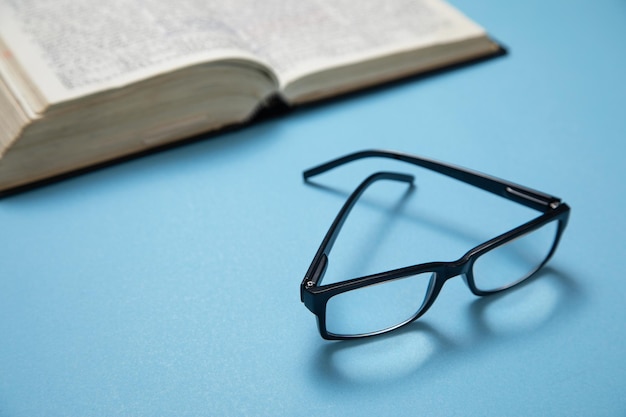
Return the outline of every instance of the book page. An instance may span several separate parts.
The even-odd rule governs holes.
[[[232,27],[239,28],[240,36],[245,39],[251,51],[269,62],[278,75],[283,86],[300,77],[333,67],[337,67],[436,44],[486,36],[485,31],[452,7],[439,0],[361,0],[357,2],[350,0],[266,0],[262,2],[240,0],[227,2],[222,5],[222,13],[228,13],[227,20]]]
[[[14,59],[16,64],[41,91],[46,101],[54,103],[121,86],[182,67],[219,59],[247,60],[256,61],[265,71],[269,71],[260,60],[250,53],[250,49],[238,34],[222,21],[218,2],[208,2],[181,0],[174,3],[162,0],[0,0],[0,35],[10,48],[4,59]]]

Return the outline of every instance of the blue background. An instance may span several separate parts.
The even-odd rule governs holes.
[[[626,200],[624,196],[626,120],[626,4],[623,0],[514,2],[457,0],[452,2],[511,49],[506,57],[307,108],[239,130],[103,169],[0,201],[0,416],[244,416],[473,415],[626,416],[626,280],[623,272]],[[475,298],[460,279],[449,280],[432,309],[417,323],[397,333],[356,343],[328,342],[319,338],[313,315],[299,302],[299,283],[328,226],[351,189],[373,170],[390,169],[416,174],[416,191],[391,182],[375,186],[355,209],[331,254],[331,276],[351,276],[429,260],[453,260],[486,236],[533,217],[528,210],[420,169],[382,160],[355,163],[319,177],[317,187],[302,183],[301,170],[353,150],[382,147],[423,155],[479,170],[560,196],[573,207],[570,224],[549,267],[527,285],[498,297]]]

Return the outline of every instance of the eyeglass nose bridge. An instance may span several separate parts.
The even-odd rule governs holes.
[[[460,260],[447,264],[436,273],[439,275],[439,279],[442,285],[447,281],[453,278],[460,276],[467,282],[467,276],[471,273],[472,263],[471,259],[460,259]]]
[[[433,269],[434,280],[431,280],[427,293],[426,302],[424,303],[421,315],[430,307],[439,294],[446,282],[450,279],[460,276],[462,276],[463,280],[469,285],[468,278],[468,274],[470,274],[471,266],[471,259],[461,259],[457,261],[445,264]]]
[[[418,314],[415,318],[417,318],[424,314],[433,304],[441,291],[445,283],[450,279],[461,276],[467,285],[471,287],[468,276],[471,272],[471,259],[460,259],[458,261],[441,265],[433,270],[434,279],[431,278],[427,291],[427,294]]]

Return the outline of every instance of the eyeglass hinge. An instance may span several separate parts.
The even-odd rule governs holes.
[[[543,195],[540,193],[527,190],[522,190],[507,186],[506,191],[509,195],[520,198],[532,204],[531,205],[540,210],[543,208],[548,207],[551,209],[557,208],[560,204],[560,200],[556,198],[547,195]]]

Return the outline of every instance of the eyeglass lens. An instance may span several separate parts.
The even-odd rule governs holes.
[[[475,287],[482,291],[494,291],[511,286],[525,279],[534,273],[543,263],[550,253],[554,244],[558,229],[558,221],[552,221],[537,229],[507,243],[497,247],[477,258],[472,268]]]
[[[420,310],[428,295],[431,283],[435,278],[432,272],[419,274],[364,287],[338,294],[329,299],[326,308],[326,329],[329,333],[339,336],[354,336],[371,334],[393,329],[413,319]]]

